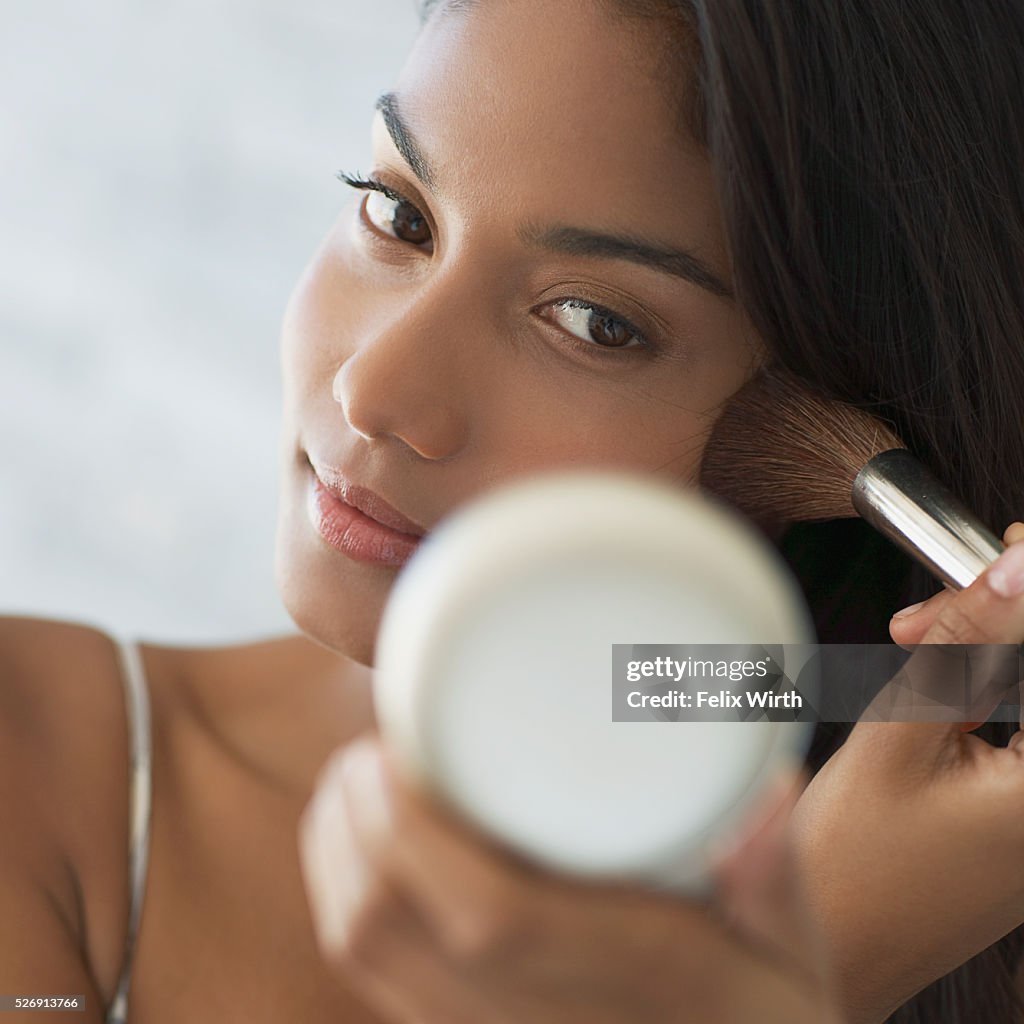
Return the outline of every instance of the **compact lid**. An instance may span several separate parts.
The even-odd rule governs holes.
[[[571,471],[520,478],[462,506],[440,524],[399,575],[384,614],[377,642],[375,696],[381,731],[407,769],[487,834],[550,866],[586,875],[644,877],[671,885],[692,886],[702,871],[706,841],[732,826],[779,764],[798,756],[807,739],[807,723],[741,719],[706,721],[612,720],[612,645],[810,644],[814,634],[802,596],[780,557],[734,512],[694,491],[622,472]]]

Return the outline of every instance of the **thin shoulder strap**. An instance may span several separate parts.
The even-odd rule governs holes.
[[[136,642],[128,640],[117,640],[123,672],[127,715],[131,743],[129,853],[131,893],[124,959],[116,993],[107,1015],[107,1024],[124,1024],[127,1012],[127,997],[130,984],[134,949],[138,929],[147,870],[151,800],[151,744],[149,699],[143,664]]]

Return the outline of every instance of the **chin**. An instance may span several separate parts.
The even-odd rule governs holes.
[[[280,503],[274,558],[274,575],[279,595],[288,614],[303,633],[323,646],[369,667],[373,666],[375,640],[386,601],[395,577],[393,570],[356,563],[325,546],[307,521],[298,502],[284,489]]]

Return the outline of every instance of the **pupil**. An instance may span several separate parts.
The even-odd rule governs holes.
[[[608,316],[603,316],[596,319],[591,328],[591,337],[600,344],[612,347],[618,347],[628,342],[628,333],[622,324]]]
[[[429,239],[429,229],[425,219],[419,211],[410,203],[402,202],[396,206],[392,225],[396,236],[405,241],[416,244],[421,243]]]

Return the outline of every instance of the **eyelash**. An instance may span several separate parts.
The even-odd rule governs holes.
[[[588,342],[564,328],[558,328],[563,335],[567,336],[573,347],[592,358],[603,359],[619,356],[624,352],[653,354],[657,347],[650,341],[647,333],[634,325],[629,319],[598,303],[578,296],[550,300],[544,304],[545,308],[554,307],[591,309],[596,316],[612,319],[627,329],[631,336],[637,339],[638,344],[622,346],[602,346],[596,342]],[[345,184],[356,190],[378,192],[394,202],[407,204],[418,210],[416,204],[407,197],[377,178],[339,170],[335,176]],[[411,244],[400,239],[389,239],[403,245]]]
[[[354,174],[340,170],[336,172],[336,177],[344,183],[357,190],[366,191],[378,191],[393,201],[408,203],[415,206],[408,198],[400,194],[378,179],[370,177],[363,177],[357,173]]]

